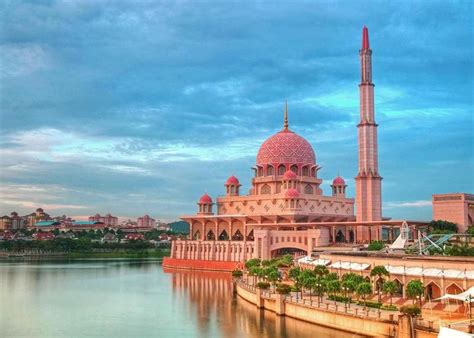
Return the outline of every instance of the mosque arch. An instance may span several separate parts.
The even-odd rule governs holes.
[[[354,243],[355,238],[354,231],[355,230],[351,229],[349,231],[349,243]]]
[[[463,292],[463,290],[457,283],[453,282],[448,286],[446,288],[446,293],[451,294],[459,294]]]
[[[308,166],[304,166],[302,169],[302,175],[305,176],[309,176],[309,171]]]
[[[309,184],[307,184],[304,189],[304,193],[307,194],[313,194],[314,192],[313,187]]]
[[[254,230],[252,229],[248,234],[246,239],[250,241],[254,241]]]
[[[278,175],[283,175],[285,173],[286,169],[285,165],[282,164],[278,166]]]
[[[343,230],[338,230],[336,234],[336,236],[335,241],[338,242],[345,242],[345,237],[343,232],[341,231]]]
[[[441,297],[441,289],[438,284],[433,281],[431,281],[426,285],[425,290],[425,296],[429,299],[435,299]]]
[[[394,280],[393,278],[393,282],[395,282],[396,286],[396,290],[393,296],[398,297],[402,297],[403,295],[403,284],[399,279],[395,278]]]
[[[226,230],[223,230],[219,236],[219,240],[221,241],[225,241],[230,239],[229,238],[228,234]]]
[[[209,230],[206,236],[206,239],[209,240],[215,240],[215,235],[213,231],[211,230]]]
[[[296,165],[292,165],[290,168],[290,170],[294,172],[294,173],[298,175],[298,166]]]
[[[271,194],[271,187],[267,184],[265,184],[265,186],[264,184],[260,190],[260,193],[263,194]]]
[[[200,230],[199,230],[195,231],[195,232],[193,236],[193,240],[200,240],[201,234]]]

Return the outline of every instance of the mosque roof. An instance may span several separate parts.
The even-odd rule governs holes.
[[[225,185],[238,185],[240,184],[238,178],[233,175],[229,177],[226,182]]]
[[[212,202],[212,198],[206,193],[203,195],[202,195],[199,201],[200,204],[211,204]]]
[[[345,185],[345,181],[342,177],[338,176],[333,180],[333,185]]]
[[[283,130],[271,136],[262,143],[257,155],[257,165],[262,165],[297,164],[315,164],[316,160],[314,151],[309,142],[299,135],[288,129],[288,109],[287,104],[285,106]]]
[[[285,196],[288,198],[297,198],[299,197],[299,193],[296,189],[292,188],[291,188],[286,191]]]

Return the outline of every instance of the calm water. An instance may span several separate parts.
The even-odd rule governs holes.
[[[286,318],[276,318],[273,313],[257,310],[253,305],[232,296],[231,281],[228,275],[218,273],[164,272],[161,265],[154,261],[107,260],[89,260],[69,262],[22,262],[0,261],[0,337],[154,337],[335,337],[356,337],[349,334]]]

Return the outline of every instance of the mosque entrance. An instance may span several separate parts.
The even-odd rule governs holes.
[[[342,231],[340,229],[336,234],[336,242],[342,243],[340,242],[345,242],[345,237]]]

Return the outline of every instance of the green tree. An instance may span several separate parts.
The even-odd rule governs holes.
[[[390,274],[387,269],[383,266],[382,265],[378,265],[373,268],[370,273],[371,277],[376,277],[375,281],[377,286],[378,296],[378,301],[380,304],[381,300],[381,294],[383,286],[384,281],[383,277],[386,276],[388,277]],[[381,287],[379,287],[379,286],[381,281]]]
[[[252,258],[254,259],[247,260],[245,263],[245,267],[246,269],[250,269],[252,267],[256,266],[260,266],[261,262],[261,260],[257,258]]]
[[[371,241],[371,242],[368,246],[367,250],[370,251],[379,251],[383,249],[384,247],[384,245],[382,241]]]
[[[431,233],[438,234],[449,233],[453,233],[457,232],[457,225],[454,223],[448,221],[442,220],[433,220],[429,223],[428,227]]]
[[[330,295],[334,296],[334,302],[336,305],[336,299],[335,297],[338,292],[340,292],[341,288],[340,281],[337,279],[328,279],[325,284],[325,288]]]
[[[314,274],[315,272],[316,276],[322,277],[327,275],[328,273],[329,275],[329,271],[327,267],[323,265],[317,265],[314,269]]]
[[[397,283],[394,281],[389,281],[391,280],[384,282],[383,287],[383,292],[390,296],[390,306],[392,306],[392,299],[393,295],[397,292]]]
[[[416,297],[417,299],[418,297],[420,307],[421,309],[421,298],[424,293],[424,287],[423,283],[419,280],[412,280],[407,284],[407,288],[406,290],[407,296],[413,299],[413,304],[415,304]]]
[[[370,283],[368,282],[363,282],[357,286],[356,292],[359,297],[362,297],[364,305],[364,311],[366,308],[366,298],[367,296],[372,294],[372,287]]]

